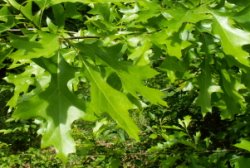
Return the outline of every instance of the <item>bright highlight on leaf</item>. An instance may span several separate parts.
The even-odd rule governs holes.
[[[15,37],[11,44],[14,48],[18,49],[18,50],[10,55],[10,57],[17,61],[21,59],[30,59],[42,57],[52,57],[59,48],[59,39],[57,35],[49,33],[41,32],[36,35],[35,35],[30,39],[32,39],[31,41],[28,37],[24,38]]]
[[[250,66],[249,57],[249,53],[241,48],[245,45],[250,44],[250,33],[234,27],[230,23],[230,18],[226,16],[221,16],[215,13],[213,13],[214,18],[213,30],[215,34],[219,35],[223,49],[223,51],[227,54],[232,56],[243,65]]]
[[[248,151],[250,152],[250,141],[249,141],[245,139],[241,139],[240,143],[235,144],[234,146]]]
[[[75,70],[64,60],[60,54],[57,55],[50,59],[40,58],[34,61],[51,74],[51,80],[49,86],[45,89],[41,91],[38,90],[39,93],[35,93],[35,95],[25,96],[19,102],[15,111],[13,115],[14,118],[19,119],[41,118],[43,122],[41,130],[42,135],[42,147],[54,146],[58,153],[59,157],[65,160],[68,154],[75,152],[75,144],[70,134],[70,129],[72,122],[84,116],[83,110],[85,109],[84,102],[78,99],[77,96],[70,92],[67,86],[67,82],[74,77]]]

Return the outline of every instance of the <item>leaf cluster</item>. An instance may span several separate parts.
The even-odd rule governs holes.
[[[46,147],[54,146],[59,157],[66,162],[68,154],[76,152],[75,143],[70,133],[72,123],[79,119],[95,122],[109,115],[116,123],[118,127],[125,130],[130,137],[139,141],[140,130],[132,116],[145,107],[150,107],[153,103],[157,109],[147,115],[161,120],[160,129],[171,127],[180,131],[160,134],[166,143],[151,147],[158,150],[170,148],[174,150],[176,140],[186,146],[193,147],[197,151],[211,147],[204,143],[208,136],[207,144],[211,140],[213,151],[220,147],[219,143],[225,143],[222,139],[247,127],[249,108],[250,71],[249,50],[250,39],[249,24],[249,2],[230,0],[209,0],[205,1],[197,0],[132,1],[118,0],[109,1],[69,0],[3,0],[0,7],[0,56],[1,78],[8,83],[12,95],[6,104],[14,120],[36,119],[40,126],[38,133],[42,135],[41,146]],[[248,133],[234,137],[230,142],[231,150],[232,145],[249,151]],[[163,84],[156,85],[149,81],[157,75],[167,78]],[[160,108],[172,109],[171,113],[161,114]],[[223,135],[212,140],[212,134],[221,131]],[[200,155],[192,155],[189,162],[196,166],[195,158]],[[163,121],[158,114],[169,117],[170,123]],[[173,167],[178,162],[167,160],[167,165],[173,162]],[[195,126],[188,129],[191,120]],[[159,134],[152,134],[152,139],[157,138]],[[188,100],[179,99],[184,95]],[[203,142],[198,143],[199,135]],[[204,125],[212,127],[206,130]],[[213,124],[222,128],[218,130]],[[185,157],[180,155],[174,159]],[[233,126],[230,131],[228,125]],[[230,134],[223,134],[229,130]],[[179,104],[174,103],[180,100]]]

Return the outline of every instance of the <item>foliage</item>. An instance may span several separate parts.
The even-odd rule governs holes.
[[[159,139],[157,145],[141,136],[141,141],[149,144],[148,152],[160,152],[168,150],[174,153],[166,156],[160,155],[153,155],[153,160],[161,160],[162,167],[184,166],[203,167],[207,164],[214,166],[214,164],[234,164],[236,167],[248,163],[249,159],[227,152],[220,152],[217,158],[209,152],[222,149],[233,150],[237,147],[249,151],[249,134],[247,130],[249,117],[249,103],[250,74],[249,51],[250,37],[248,15],[250,2],[231,0],[174,0],[107,1],[57,0],[5,0],[0,3],[0,29],[1,53],[0,57],[1,77],[6,81],[0,91],[4,92],[4,87],[9,87],[8,91],[13,90],[12,95],[7,104],[13,120],[34,119],[41,125],[38,131],[41,136],[41,147],[55,146],[57,156],[66,161],[67,155],[76,151],[74,141],[70,133],[72,123],[80,118],[86,121],[104,121],[107,113],[117,124],[117,130],[124,129],[130,137],[139,141],[139,134],[150,133],[150,139]],[[158,109],[143,114],[152,118],[147,122],[158,123],[150,126],[150,130],[140,131],[134,116],[145,107]],[[157,74],[167,79],[158,85],[151,81]],[[117,158],[110,156],[109,164],[118,164]],[[233,138],[226,141],[229,146],[225,146],[225,141],[228,137]],[[235,157],[235,161],[224,162]],[[184,147],[185,153],[178,154]],[[185,162],[181,159],[189,157]],[[124,152],[118,148],[118,153]],[[114,142],[119,146],[120,142]],[[104,161],[106,157],[99,159]]]

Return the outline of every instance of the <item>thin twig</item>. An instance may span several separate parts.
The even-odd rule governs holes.
[[[23,30],[21,29],[17,29],[13,28],[15,29],[10,29],[6,31],[13,32],[20,32]],[[39,30],[35,28],[22,28],[26,30],[32,31]],[[65,30],[66,33],[75,34],[79,32],[69,31]]]
[[[95,36],[76,36],[74,37],[64,37],[60,39],[64,39],[71,40],[76,39],[82,39],[93,38],[98,39],[101,37]]]
[[[7,31],[12,32],[21,32],[23,30],[19,29],[10,29]],[[25,28],[25,30],[34,31],[38,29],[32,28]]]
[[[98,39],[101,37],[97,36],[73,36],[69,37],[63,37],[59,39],[66,40],[67,38],[67,40],[82,39],[93,38]],[[23,30],[21,29],[10,29],[6,31],[13,32],[20,32]],[[33,31],[37,30],[39,29],[33,28],[26,28],[26,30]],[[69,33],[74,34],[78,32],[76,32],[70,31],[66,32]]]

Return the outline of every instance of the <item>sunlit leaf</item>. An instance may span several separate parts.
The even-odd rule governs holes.
[[[250,66],[249,59],[249,53],[241,48],[245,45],[250,44],[250,33],[234,27],[230,23],[230,18],[226,16],[221,16],[215,13],[213,13],[214,18],[213,30],[215,34],[219,35],[223,49],[223,51],[227,54],[232,56],[243,65]]]
[[[109,114],[118,124],[121,128],[125,129],[129,135],[137,140],[139,140],[138,134],[139,130],[134,121],[130,118],[128,110],[132,108],[133,106],[131,102],[129,100],[124,94],[120,92],[108,85],[98,72],[92,67],[86,63],[84,63],[85,68],[87,72],[89,80],[91,81],[91,101],[88,110],[93,113],[101,113],[105,112]]]
[[[246,150],[250,152],[250,141],[249,141],[245,139],[241,139],[240,141],[241,142],[234,145],[235,146],[238,148],[240,148]]]
[[[115,2],[134,2],[131,0],[49,0],[43,1],[45,0],[38,0],[40,4],[41,3],[44,3],[45,5],[46,7],[49,6],[50,6],[62,3],[68,2],[73,3],[78,3],[76,2],[81,3],[87,4],[90,3],[100,3]],[[47,3],[45,4],[44,1],[45,2]]]
[[[125,90],[132,94],[133,96],[137,97],[137,93],[141,94],[144,97],[149,101],[154,104],[160,104],[165,106],[167,105],[165,101],[161,100],[164,96],[164,94],[160,91],[159,90],[148,87],[143,84],[143,80],[146,80],[147,78],[151,78],[157,74],[154,70],[147,66],[140,67],[132,66],[127,68],[129,69],[126,71],[118,71],[118,76],[120,77],[123,84]],[[134,78],[134,80],[131,80],[131,76],[135,77]]]
[[[15,37],[12,42],[11,45],[18,50],[14,52],[9,56],[17,61],[21,59],[27,59],[38,58],[42,56],[45,57],[50,57],[54,55],[55,53],[59,48],[59,39],[57,35],[43,32],[40,32],[38,36],[34,36],[34,37],[31,41],[29,38],[25,38]],[[35,40],[37,39],[38,41]]]
[[[105,51],[105,49],[98,48],[98,44],[90,44],[92,45],[86,44],[81,44],[80,46],[83,53],[84,54],[91,56],[96,57],[102,60],[105,64],[109,65],[118,76],[119,76],[125,90],[130,93],[136,98],[138,93],[144,97],[152,103],[157,104],[166,105],[166,102],[161,99],[164,95],[164,94],[158,90],[151,88],[147,87],[143,82],[145,80],[149,78],[151,78],[158,74],[157,73],[157,72],[148,66],[137,66],[129,64],[126,62],[118,62],[117,58],[115,58],[116,54],[120,54],[118,53],[122,51],[121,50],[119,45],[115,46],[117,48],[111,48],[114,50],[110,50],[108,47]],[[133,79],[131,79],[131,76],[133,76]],[[117,50],[117,53],[114,52]]]
[[[14,94],[10,100],[9,100],[7,104],[11,107],[9,108],[14,108],[17,104],[20,94],[23,94],[27,92],[29,87],[33,84],[34,84],[35,79],[30,77],[33,75],[39,75],[40,71],[39,66],[38,68],[35,64],[31,64],[31,66],[27,67],[26,68],[24,72],[18,75],[12,74],[11,74],[5,78],[6,81],[15,85]]]
[[[51,77],[51,80],[48,87],[40,91],[36,95],[31,94],[23,97],[18,104],[16,109],[13,115],[14,118],[20,119],[39,118],[43,119],[42,127],[40,131],[42,134],[42,147],[54,146],[58,153],[59,157],[65,160],[69,153],[75,152],[75,147],[74,142],[70,134],[70,129],[72,122],[84,116],[83,111],[85,107],[83,102],[77,98],[77,96],[70,92],[67,86],[67,82],[74,77],[74,69],[59,55],[54,57],[51,59],[39,59],[35,60],[36,63],[50,73]]]

